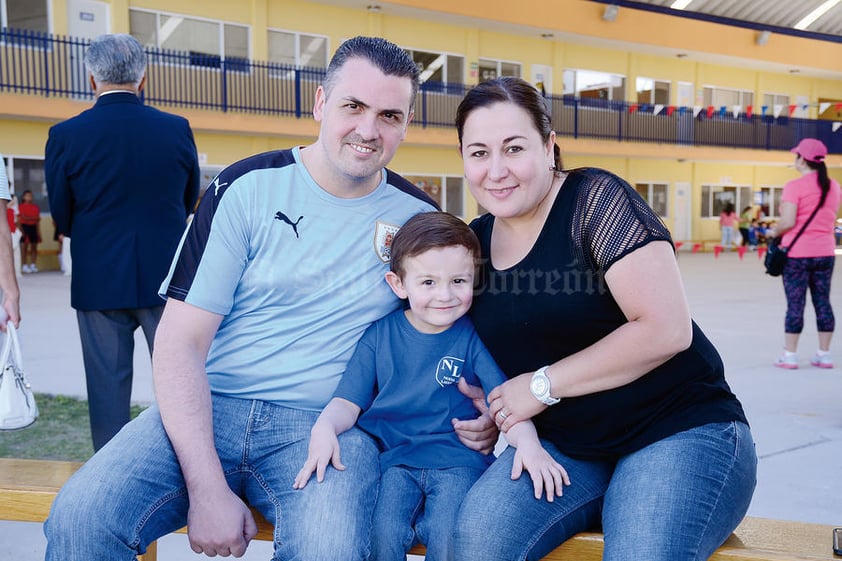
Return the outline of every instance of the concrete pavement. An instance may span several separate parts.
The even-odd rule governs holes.
[[[842,509],[838,487],[842,479],[842,343],[837,339],[832,346],[836,368],[826,371],[809,366],[809,360],[816,347],[815,317],[808,303],[804,330],[799,350],[800,370],[786,371],[771,366],[782,346],[785,303],[781,280],[765,276],[761,262],[754,253],[747,253],[741,261],[736,253],[723,253],[716,259],[713,254],[682,252],[679,261],[694,319],[718,347],[726,364],[728,381],[744,405],[753,430],[759,457],[758,485],[749,511],[749,515],[842,526]],[[23,322],[20,331],[23,353],[31,383],[36,391],[85,397],[85,382],[75,316],[69,305],[69,277],[54,272],[26,275],[21,279]],[[0,522],[0,560],[31,561],[43,559],[44,541],[39,524]],[[136,337],[134,399],[144,404],[153,401],[150,361],[141,334]],[[192,554],[183,535],[162,538],[158,549],[161,561],[190,561],[205,557]],[[271,559],[271,544],[254,542],[243,560]],[[842,318],[842,280],[837,278],[831,295],[838,318]]]

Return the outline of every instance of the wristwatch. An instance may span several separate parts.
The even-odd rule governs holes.
[[[545,372],[548,366],[544,366],[537,370],[532,376],[530,384],[530,391],[536,399],[549,406],[559,403],[560,399],[552,397],[550,393],[551,387],[551,382]]]

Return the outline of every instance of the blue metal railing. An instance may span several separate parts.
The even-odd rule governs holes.
[[[802,119],[785,116],[733,114],[723,111],[696,111],[687,107],[664,108],[656,114],[654,106],[550,94],[548,98],[557,135],[579,138],[593,138],[619,142],[642,142],[682,145],[787,150],[804,137],[815,137],[825,142],[831,153],[842,153],[842,131],[834,132],[831,121]],[[315,92],[324,75],[324,70],[237,58],[224,58],[203,53],[148,48],[148,80],[143,95],[146,103],[162,106],[307,118],[313,105]],[[92,99],[83,59],[88,40],[3,28],[0,32],[0,91],[35,95]],[[452,127],[457,106],[469,87],[462,84],[427,82],[419,88],[413,125],[424,127]]]

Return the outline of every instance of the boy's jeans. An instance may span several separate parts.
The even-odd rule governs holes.
[[[425,469],[394,466],[386,469],[382,474],[371,539],[372,545],[372,555],[369,561],[389,561],[405,558],[406,552],[411,546],[419,542],[426,545],[425,561],[448,561],[454,559],[453,543],[458,512],[464,497],[473,484],[482,475],[483,470],[467,467],[459,467],[443,469]]]
[[[372,513],[378,488],[379,470],[378,451],[374,442],[360,430],[353,428],[339,437],[345,472],[329,468],[321,485],[313,479],[303,490],[293,490],[292,483],[307,457],[310,432],[319,412],[292,409],[262,402],[213,395],[213,409],[216,447],[230,488],[275,524],[275,559],[306,559],[310,561],[360,561],[368,556]],[[180,467],[163,427],[158,410],[153,406],[127,425],[68,481],[57,496],[44,529],[48,540],[46,561],[131,561],[153,541],[187,524],[188,499]]]

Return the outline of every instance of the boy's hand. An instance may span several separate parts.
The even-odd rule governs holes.
[[[553,502],[555,496],[563,496],[563,485],[570,485],[570,479],[564,467],[555,461],[549,453],[536,441],[522,442],[517,446],[511,474],[512,480],[519,479],[524,468],[528,471],[533,483],[535,499],[541,499],[545,490],[547,502]]]
[[[325,424],[317,421],[311,431],[311,436],[309,446],[308,457],[295,479],[293,489],[301,489],[305,487],[315,470],[317,480],[320,484],[323,480],[328,463],[341,472],[346,467],[341,463],[339,442],[334,430]]]

